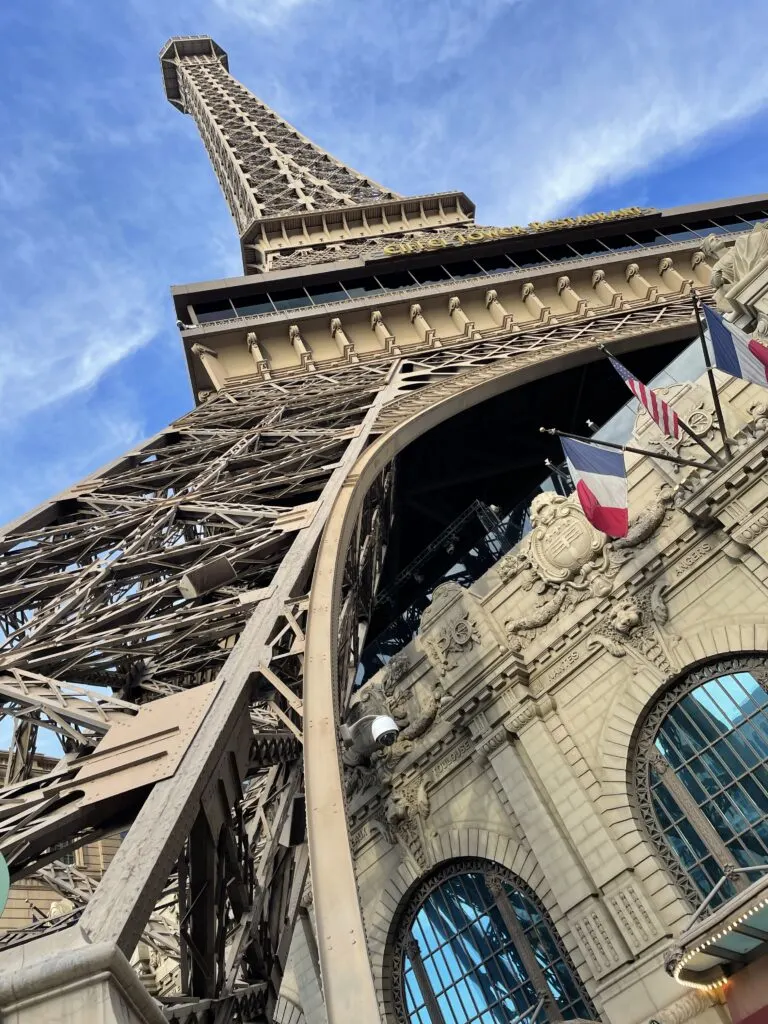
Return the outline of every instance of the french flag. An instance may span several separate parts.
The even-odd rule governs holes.
[[[628,508],[627,485],[623,452],[604,448],[571,439],[561,438],[562,447],[566,457],[571,477],[576,486],[576,492],[587,520],[597,529],[614,538],[625,537],[628,531]]]
[[[754,339],[750,339],[742,330],[731,324],[727,324],[714,309],[702,304],[708,333],[711,340],[716,366],[725,373],[768,388],[768,346]]]

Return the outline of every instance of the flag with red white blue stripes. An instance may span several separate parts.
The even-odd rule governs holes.
[[[711,341],[717,367],[724,372],[764,387],[768,386],[768,345],[751,337],[734,325],[725,321],[722,316],[709,306],[703,304],[707,333]]]
[[[640,402],[665,435],[674,438],[679,438],[680,434],[679,418],[672,408],[652,389],[646,386],[615,358],[609,355],[609,359],[615,370],[623,379],[632,393]]]
[[[597,529],[615,538],[625,537],[628,532],[628,488],[623,453],[573,439],[560,438],[571,477],[576,487],[576,493],[587,520]]]

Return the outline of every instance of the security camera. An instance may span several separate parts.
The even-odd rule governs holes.
[[[374,743],[378,746],[391,746],[395,741],[399,732],[398,726],[391,717],[383,715],[374,716],[371,726],[371,735]]]
[[[387,715],[366,715],[349,724],[342,725],[340,732],[345,749],[344,759],[346,763],[352,764],[367,760],[375,751],[393,745],[399,733],[399,729],[394,719]]]

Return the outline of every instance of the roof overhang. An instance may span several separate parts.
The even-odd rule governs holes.
[[[748,964],[768,954],[768,865],[765,872],[760,878],[704,919],[697,922],[681,934],[667,956],[667,971],[677,981],[686,986],[712,991],[725,984],[730,976]]]

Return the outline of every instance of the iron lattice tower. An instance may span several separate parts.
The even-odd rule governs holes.
[[[521,328],[493,288],[480,284],[490,327],[472,321],[454,284],[433,286],[450,317],[451,330],[435,330],[423,303],[406,294],[408,338],[389,329],[387,308],[365,309],[372,344],[357,350],[345,318],[356,308],[352,294],[311,313],[324,322],[332,355],[314,351],[294,309],[236,324],[247,370],[226,371],[216,347],[227,325],[185,324],[182,334],[196,383],[206,374],[205,401],[149,441],[4,528],[0,551],[0,709],[15,722],[0,808],[0,848],[16,880],[34,874],[74,901],[72,912],[0,938],[0,972],[44,961],[50,991],[93,963],[125,979],[127,960],[140,939],[179,962],[181,995],[165,1009],[171,1019],[256,1021],[273,1017],[294,924],[305,899],[310,862],[326,1011],[332,1024],[378,1018],[347,830],[336,729],[350,695],[391,524],[393,456],[415,438],[462,408],[513,386],[516,375],[544,374],[564,360],[586,360],[604,338],[683,337],[693,316],[679,289],[663,299],[656,288],[625,303],[592,275],[600,310],[575,296],[566,275],[557,280],[564,311],[556,317],[523,286],[529,319]],[[340,163],[301,135],[229,75],[226,53],[208,37],[172,39],[160,53],[166,92],[174,106],[194,116],[240,233],[247,276],[282,282],[345,260],[359,271],[371,254],[386,264],[387,245],[405,253],[472,244],[473,206],[462,193],[403,198]],[[99,836],[122,831],[125,839],[99,885],[61,856]],[[50,773],[35,774],[35,746],[46,731],[58,735],[65,754]],[[292,364],[265,349],[261,331],[283,329]],[[308,845],[301,830],[302,798],[306,798]]]

